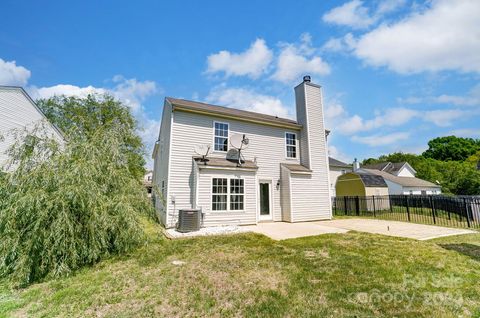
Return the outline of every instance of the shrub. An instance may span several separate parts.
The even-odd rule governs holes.
[[[140,223],[143,215],[153,216],[153,210],[140,181],[133,177],[128,167],[128,156],[121,151],[122,141],[117,137],[123,134],[119,128],[111,128],[107,129],[100,128],[92,134],[92,138],[72,138],[60,150],[57,144],[46,138],[40,138],[30,135],[11,151],[16,169],[11,173],[0,177],[0,227],[0,276],[8,275],[16,285],[24,285],[48,277],[56,277],[67,274],[85,265],[92,264],[107,256],[128,251],[143,241],[143,231]]]

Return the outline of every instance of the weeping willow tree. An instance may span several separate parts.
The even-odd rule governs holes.
[[[109,255],[126,252],[144,241],[144,235],[141,223],[143,216],[153,216],[153,210],[140,181],[132,175],[129,163],[131,159],[124,149],[124,140],[118,136],[125,136],[127,127],[120,125],[109,125],[90,132],[88,138],[81,134],[69,134],[67,143],[60,145],[54,140],[39,134],[26,133],[10,151],[12,172],[0,174],[0,275],[9,276],[14,284],[21,286],[48,277],[56,277],[68,274],[85,265],[92,264]]]

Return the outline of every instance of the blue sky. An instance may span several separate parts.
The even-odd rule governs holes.
[[[128,104],[144,129],[141,133],[149,152],[157,137],[164,96],[192,99],[283,116],[295,117],[293,88],[306,73],[323,87],[327,127],[331,129],[330,154],[342,160],[361,159],[395,151],[422,153],[431,137],[453,135],[480,138],[480,3],[476,0],[448,0],[416,1],[407,0],[349,1],[302,1],[301,6],[291,1],[133,1],[120,3],[116,1],[85,1],[76,3],[67,1],[3,1],[1,7],[3,13],[0,22],[0,85],[23,85],[35,99],[56,94],[83,95],[92,92],[108,92]]]

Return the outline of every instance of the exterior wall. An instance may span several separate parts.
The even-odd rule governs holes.
[[[201,208],[204,215],[204,226],[210,226],[225,225],[229,224],[234,225],[239,225],[256,224],[257,220],[257,211],[256,207],[257,197],[257,185],[255,172],[243,171],[233,171],[203,169],[199,171],[198,178],[198,198],[196,201],[197,208]],[[211,206],[212,198],[212,178],[243,178],[245,190],[244,199],[244,211],[212,211]]]
[[[192,192],[194,188],[194,178],[192,156],[195,156],[194,147],[201,144],[208,144],[213,145],[214,133],[214,121],[229,123],[229,134],[245,133],[250,141],[249,148],[242,152],[246,160],[256,160],[259,168],[257,172],[257,180],[267,179],[272,181],[273,211],[273,221],[282,221],[280,197],[280,191],[275,186],[280,178],[280,163],[299,163],[298,154],[296,159],[287,159],[285,148],[285,131],[297,133],[297,145],[299,136],[299,132],[281,128],[234,120],[218,118],[213,116],[196,114],[182,111],[174,111],[171,134],[171,152],[169,173],[168,206],[168,216],[166,222],[167,228],[175,225],[176,216],[179,209],[192,208],[194,204]],[[219,157],[226,157],[225,153],[214,153],[210,156]]]
[[[365,187],[360,177],[353,173],[348,173],[339,177],[336,184],[336,196],[365,196],[366,192]]]
[[[389,194],[389,192],[388,187],[365,187],[365,195],[368,196],[388,196]]]
[[[283,221],[292,222],[291,213],[291,191],[290,172],[287,168],[282,166],[281,169],[281,201],[282,219]]]
[[[436,188],[416,187],[405,187],[399,184],[389,180],[385,179],[386,182],[388,186],[388,191],[390,195],[407,195],[411,194],[416,195],[420,195],[422,194],[422,190],[425,190],[427,195],[430,195],[441,194],[441,187]],[[412,193],[409,192],[412,191]],[[433,192],[436,191],[436,193]]]
[[[331,214],[322,210],[318,213],[319,205],[319,198],[313,194],[309,189],[313,187],[315,181],[313,174],[295,174],[291,173],[290,177],[291,189],[291,217],[290,222],[296,222],[316,220],[327,219],[331,219]]]
[[[338,177],[348,172],[352,172],[352,168],[343,167],[339,167],[329,166],[330,184],[331,197],[335,197],[336,195],[336,185]]]
[[[408,187],[403,187],[403,193],[401,194],[410,195],[410,194],[417,195],[421,195],[423,190],[424,192],[425,190],[425,195],[437,195],[441,194],[441,188],[428,188]]]
[[[384,178],[385,182],[386,182],[388,187],[388,191],[390,195],[402,195],[403,193],[403,186],[391,181]]]
[[[171,139],[172,106],[166,100],[163,111],[160,130],[158,139],[156,149],[153,155],[154,159],[153,186],[154,186],[155,204],[156,210],[158,211],[160,220],[162,224],[166,225],[167,219],[167,215],[166,202],[168,197],[169,185],[169,158]]]
[[[24,130],[31,131],[38,126],[47,130],[42,132],[43,135],[45,132],[48,137],[54,138],[63,145],[64,140],[62,135],[49,123],[43,114],[21,88],[7,87],[0,87],[0,136],[4,138],[0,138],[0,171],[7,162],[9,158],[5,152],[16,143],[15,132]]]
[[[295,88],[295,92],[297,104],[297,121],[303,125],[301,141],[301,148],[302,160],[312,171],[310,176],[292,176],[291,180],[292,198],[292,219],[294,222],[324,219],[330,219],[332,216],[327,148],[324,121],[322,95],[320,86],[307,82],[303,82]],[[300,103],[304,100],[304,104]]]

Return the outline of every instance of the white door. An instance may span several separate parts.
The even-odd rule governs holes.
[[[271,187],[271,182],[267,181],[260,181],[259,184],[259,220],[261,221],[268,220],[272,220],[272,210]]]

